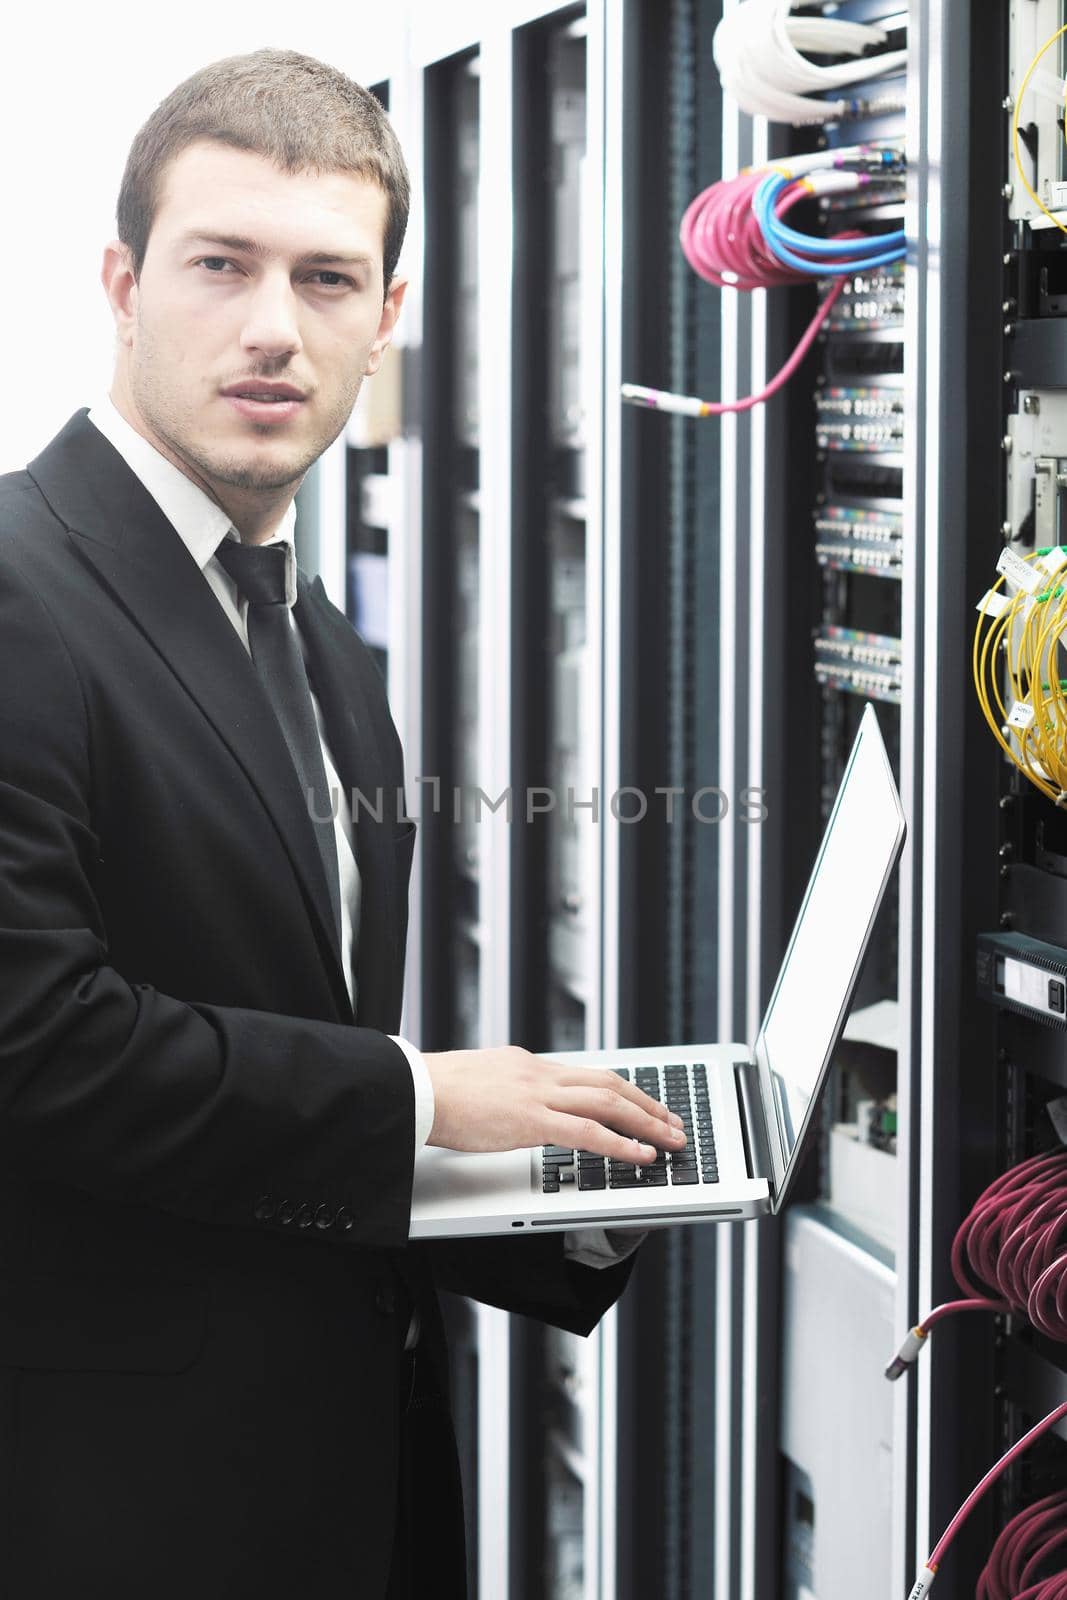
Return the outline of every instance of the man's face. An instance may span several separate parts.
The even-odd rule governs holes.
[[[166,169],[139,283],[129,285],[125,318],[112,293],[121,338],[126,346],[126,384],[141,420],[169,453],[208,486],[253,492],[293,487],[345,426],[365,375],[377,371],[407,285],[397,282],[383,308],[383,243],[387,201],[379,186],[350,174],[285,174],[265,158],[204,139],[186,148]],[[236,392],[274,382],[296,391],[301,398],[282,403],[241,399]]]

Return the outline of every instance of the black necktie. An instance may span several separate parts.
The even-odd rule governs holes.
[[[341,951],[340,887],[332,807],[308,679],[299,642],[290,619],[286,588],[287,553],[283,545],[246,545],[226,536],[215,553],[248,602],[247,623],[251,655],[279,721],[307,803],[328,886],[338,955]]]

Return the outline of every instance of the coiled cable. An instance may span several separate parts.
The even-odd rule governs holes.
[[[872,268],[904,257],[904,233],[869,234],[850,228],[825,239],[787,228],[782,220],[800,201],[815,196],[858,191],[887,176],[899,180],[901,153],[899,147],[862,145],[793,159],[787,165],[751,170],[713,184],[697,195],[686,209],[679,230],[682,249],[694,272],[719,288],[747,292],[822,279],[835,280],[788,360],[760,392],[738,400],[713,402],[628,383],[622,386],[623,400],[694,417],[745,411],[773,397],[796,371],[826,321],[848,278]]]
[[[1067,625],[1067,590],[1057,577],[1067,562],[1067,553],[1057,547],[1020,556],[1008,551],[1016,592],[1008,595],[1004,572],[980,602],[972,652],[972,672],[980,707],[997,742],[1014,765],[1055,805],[1067,806],[1067,680],[1060,678],[1059,647]]]
[[[999,1535],[978,1583],[975,1600],[1067,1600],[1067,1488],[1042,1498],[1013,1517]],[[1049,1574],[1047,1570],[1053,1560],[1062,1568],[1061,1572]],[[1039,1577],[1043,1569],[1047,1576]]]
[[[1061,1404],[1036,1424],[1019,1440],[1007,1450],[972,1490],[952,1518],[924,1566],[918,1574],[907,1600],[921,1600],[930,1590],[946,1554],[974,1508],[1003,1473],[1036,1442],[1059,1423],[1067,1419],[1067,1404]],[[1045,1593],[1040,1587],[1031,1586],[1011,1600],[1066,1600],[1062,1590],[1059,1586]]]
[[[912,1329],[885,1373],[895,1381],[916,1359],[934,1325],[955,1313],[974,1311],[1025,1315],[1034,1327],[1052,1340],[1067,1342],[1067,1150],[1031,1157],[997,1179],[983,1193],[955,1235],[951,1255],[952,1273],[965,1298],[938,1305]]]
[[[791,0],[744,0],[718,24],[713,40],[713,52],[723,89],[745,112],[779,122],[798,124],[823,123],[862,113],[870,114],[879,104],[849,96],[832,95],[834,91],[904,69],[907,53],[901,50],[863,59],[864,53],[885,43],[888,35],[880,26],[835,19],[790,16]],[[806,58],[807,54],[847,56],[854,59],[823,66]]]

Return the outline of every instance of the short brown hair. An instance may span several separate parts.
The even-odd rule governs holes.
[[[292,50],[266,48],[211,63],[180,83],[155,110],[133,139],[121,185],[117,208],[118,235],[132,252],[135,275],[141,274],[166,165],[196,139],[210,139],[266,157],[289,174],[304,170],[351,173],[378,184],[387,197],[383,258],[385,291],[393,277],[405,234],[410,204],[410,179],[394,130],[377,98],[333,67]]]

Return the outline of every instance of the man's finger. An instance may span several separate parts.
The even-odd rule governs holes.
[[[630,1082],[605,1069],[585,1068],[553,1062],[548,1064],[556,1068],[559,1075],[557,1081],[568,1086],[581,1085],[598,1088],[607,1086],[661,1120],[670,1121],[676,1126],[680,1126],[680,1119],[663,1104]]]
[[[552,1109],[592,1119],[609,1130],[631,1135],[661,1148],[682,1149],[685,1143],[681,1130],[645,1110],[643,1106],[602,1083],[591,1086],[558,1085],[546,1095],[546,1104]]]
[[[551,1142],[563,1147],[584,1150],[618,1161],[636,1165],[650,1165],[659,1155],[657,1148],[640,1140],[612,1132],[592,1119],[557,1113],[548,1124],[548,1136],[544,1142]]]

